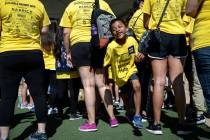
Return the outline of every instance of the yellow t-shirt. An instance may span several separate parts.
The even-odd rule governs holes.
[[[184,15],[183,19],[186,33],[190,33],[190,35],[193,31],[194,23],[194,18]],[[186,41],[188,46],[189,44],[189,40],[190,42],[189,36],[186,36]]]
[[[9,0],[11,1],[5,0],[0,0],[0,19],[2,23],[1,39],[0,44],[0,52],[10,51],[21,50],[40,50],[40,30],[43,26],[47,26],[51,23],[48,16],[43,5],[40,1],[36,0],[14,0],[16,1]]]
[[[56,79],[66,79],[79,78],[79,74],[78,71],[72,71],[70,72],[56,72]]]
[[[185,12],[186,0],[170,0],[169,3],[168,8],[167,6],[166,12],[160,25],[160,30],[167,33],[174,34],[185,34],[185,29],[181,15],[182,12]],[[162,14],[164,8],[167,1],[168,0],[145,0],[144,3],[143,9],[143,13],[145,13],[151,15],[149,26],[149,29],[156,29],[156,27]]]
[[[71,46],[79,42],[90,42],[91,36],[91,25],[90,20],[91,22],[91,16],[93,8],[93,3],[94,5],[95,0],[76,0],[72,2],[71,2],[65,10],[60,23],[60,26],[69,28],[73,29],[71,31],[70,38]],[[108,12],[113,14],[112,10],[111,9],[107,3],[103,0],[99,0],[100,6],[100,8]]]
[[[145,33],[145,29],[143,25],[143,14],[142,9],[143,7],[141,6],[133,15],[130,20],[128,25],[130,29],[131,28],[133,30],[138,41],[140,41],[141,37],[143,33],[144,31]]]
[[[127,37],[125,44],[122,45],[118,44],[114,39],[110,44],[109,42],[106,53],[104,60],[104,66],[111,66],[112,73],[113,79],[119,87],[123,86],[128,80],[132,74],[137,73],[137,69],[135,64],[134,61],[134,55],[137,51],[138,53],[138,44],[136,40],[132,37]]]
[[[185,15],[183,18],[185,29],[187,33],[192,33],[193,31],[194,23],[195,19],[191,17]]]
[[[53,51],[51,50],[50,52],[43,49],[42,49],[44,61],[45,67],[45,69],[51,70],[55,70],[55,66],[56,62],[55,56],[53,55]]]
[[[192,50],[193,51],[201,48],[208,47],[210,46],[210,0],[205,0],[203,3],[203,4],[199,13],[195,19],[194,28],[192,36],[193,43]]]

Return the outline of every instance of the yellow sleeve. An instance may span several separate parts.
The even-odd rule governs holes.
[[[100,7],[104,10],[114,15],[115,15],[111,8],[110,7],[108,3],[107,3],[103,0],[99,3],[101,4]]]
[[[111,65],[112,51],[112,47],[111,49],[110,45],[108,45],[105,56],[104,61],[104,67]]]
[[[51,24],[50,20],[46,11],[44,7],[43,9],[44,9],[43,13],[44,11],[43,16],[42,27],[46,26]]]
[[[143,13],[145,13],[151,15],[151,7],[150,0],[145,0],[143,6]]]
[[[183,19],[185,28],[185,31],[188,33],[192,33],[193,32],[194,22],[195,19],[191,17],[184,15]]]
[[[193,32],[194,24],[195,19],[191,18],[191,20],[187,27],[186,28],[186,32],[188,33],[192,33]]]
[[[70,13],[70,10],[67,9],[72,9],[67,7],[66,10],[65,10],[60,22],[60,26],[64,27],[68,27],[71,28],[72,27],[71,20],[72,22],[72,17]]]

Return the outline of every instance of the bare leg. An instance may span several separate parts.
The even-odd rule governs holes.
[[[95,123],[95,87],[94,74],[93,70],[91,70],[89,66],[84,66],[79,68],[79,72],[81,79],[84,89],[85,102],[88,115],[88,122],[91,123]]]
[[[134,91],[134,97],[135,111],[135,115],[140,115],[141,103],[141,88],[139,80],[132,80],[132,84]]]
[[[153,94],[152,98],[153,100],[153,104],[154,120],[154,124],[160,124],[161,110],[161,109],[163,102],[163,92],[166,80],[167,66],[167,60],[165,59],[163,60],[152,60],[151,64],[152,64],[153,77],[154,79]]]
[[[22,100],[22,104],[27,104],[27,98],[26,100],[27,94],[27,85],[24,80],[23,83],[21,86],[21,92]]]
[[[40,133],[45,133],[46,127],[46,123],[38,123],[38,130],[36,130]]]
[[[8,137],[9,133],[9,127],[5,126],[6,127],[1,126],[3,127],[0,127],[0,138],[2,139],[6,139]]]
[[[115,118],[113,110],[113,106],[112,97],[110,90],[106,88],[105,83],[104,70],[102,69],[97,69],[95,72],[95,78],[96,86],[98,87],[99,93],[104,103],[106,109],[110,118],[110,119],[114,119]]]
[[[186,106],[186,102],[184,89],[183,82],[183,65],[180,59],[176,58],[172,56],[169,56],[168,59],[169,68],[169,72],[170,80],[171,80],[175,95],[175,99],[178,115],[180,125],[181,124],[185,123],[184,122]]]

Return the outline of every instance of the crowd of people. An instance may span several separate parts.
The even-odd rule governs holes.
[[[202,124],[210,120],[210,29],[210,0],[136,0],[133,7],[132,11],[127,19],[122,19],[117,17],[110,22],[110,30],[113,36],[105,48],[96,48],[91,42],[91,17],[95,2],[95,0],[73,0],[65,9],[62,17],[58,20],[50,20],[42,2],[38,0],[0,0],[0,140],[9,140],[9,129],[14,117],[14,111],[17,97],[21,97],[19,106],[22,110],[26,108],[35,113],[38,124],[37,131],[33,133],[29,136],[29,140],[47,140],[46,128],[47,116],[54,114],[54,117],[61,120],[65,119],[64,108],[64,100],[68,98],[69,116],[69,120],[75,120],[84,117],[84,112],[87,117],[87,121],[80,125],[78,129],[86,132],[97,131],[96,117],[98,104],[103,103],[109,119],[109,127],[114,128],[120,125],[114,112],[115,107],[119,110],[125,109],[125,115],[134,128],[139,129],[144,128],[143,121],[148,121],[150,125],[145,128],[150,133],[157,135],[163,134],[161,127],[161,108],[168,106],[175,105],[178,116],[176,131],[178,135],[184,135],[192,133],[187,124]],[[160,41],[159,44],[154,44],[145,52],[140,44],[142,35],[146,31],[152,31],[159,30]],[[82,88],[86,110],[82,113],[77,100]],[[103,0],[99,0],[100,8],[114,15],[115,15],[108,3]],[[167,95],[165,102],[163,94]],[[29,100],[27,100],[27,95],[30,95]]]

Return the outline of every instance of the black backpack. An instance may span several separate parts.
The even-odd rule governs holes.
[[[109,41],[109,40],[112,36],[110,29],[110,22],[117,17],[114,15],[104,10],[100,9],[99,0],[95,0],[95,4],[94,8],[92,12],[91,21],[91,44],[93,47],[102,48],[106,47]]]

